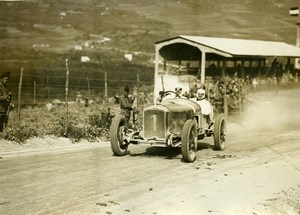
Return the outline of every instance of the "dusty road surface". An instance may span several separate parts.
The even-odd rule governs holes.
[[[212,150],[213,142],[208,138],[198,144],[197,160],[193,163],[182,163],[180,149],[165,150],[165,148],[151,147],[143,145],[129,145],[129,154],[123,157],[113,156],[108,142],[69,144],[64,144],[65,139],[51,139],[35,140],[30,144],[35,147],[14,150],[2,141],[0,156],[0,214],[125,214],[188,214],[192,215],[205,214],[243,214],[247,215],[264,214],[285,214],[300,215],[300,117],[298,110],[300,99],[292,93],[289,100],[285,94],[278,97],[255,97],[256,102],[247,112],[241,121],[229,121],[227,128],[228,132],[226,149],[221,152]],[[59,143],[60,147],[54,147],[55,141]]]

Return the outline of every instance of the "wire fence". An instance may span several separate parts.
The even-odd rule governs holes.
[[[119,77],[111,78],[107,78],[107,73],[100,74],[100,78],[87,74],[80,77],[75,77],[71,74],[72,72],[61,71],[66,74],[58,75],[34,75],[23,73],[23,68],[19,75],[14,73],[11,77],[15,82],[8,83],[8,90],[12,92],[14,96],[13,101],[23,106],[30,105],[39,105],[48,103],[53,101],[60,102],[58,101],[65,102],[66,100],[71,101],[75,101],[80,93],[82,99],[87,98],[90,100],[100,102],[98,101],[105,102],[110,98],[121,94],[125,85],[129,86],[135,94],[143,93],[149,94],[149,90],[153,85],[153,81],[140,81],[139,78],[140,74],[136,72],[136,76],[135,80],[127,79],[123,76],[121,81]],[[20,97],[20,99],[16,98]]]
[[[78,115],[76,116],[101,114],[98,110],[104,110],[120,108],[115,103],[118,97],[122,97],[124,86],[130,86],[132,95],[133,94],[137,97],[135,105],[139,111],[144,107],[153,103],[154,97],[153,93],[154,81],[140,81],[142,74],[137,71],[134,79],[128,79],[125,77],[113,77],[104,72],[95,75],[87,73],[80,76],[76,76],[68,69],[68,62],[66,59],[66,69],[63,71],[53,71],[53,75],[45,75],[50,73],[40,74],[27,74],[22,67],[19,75],[15,74],[10,78],[15,81],[8,84],[7,89],[13,93],[13,97],[12,101],[15,106],[13,119],[13,123],[27,120],[28,116],[22,111],[23,107],[43,107],[50,108],[49,104],[61,105],[61,115],[68,116],[70,112]],[[298,76],[294,77],[287,75],[278,80],[273,78],[246,80],[230,78],[222,80],[212,80],[206,82],[207,95],[212,104],[226,115],[232,113],[240,114],[243,110],[243,106],[249,93],[254,93],[264,91],[273,91],[300,88],[300,83],[298,80]],[[30,112],[33,118],[39,119],[40,115]],[[68,105],[74,103],[78,104],[75,108]],[[79,108],[90,106],[88,110]],[[31,121],[36,121],[32,118]]]

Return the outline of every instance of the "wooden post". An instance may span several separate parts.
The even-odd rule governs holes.
[[[68,125],[68,113],[69,115],[68,111],[69,113],[68,106],[68,92],[69,88],[68,90],[69,84],[69,72],[68,59],[65,59],[66,65],[66,77],[65,90],[65,94],[66,110],[66,121],[67,121],[66,125]],[[67,129],[67,128],[68,127],[64,128]]]
[[[91,98],[91,94],[90,87],[89,77],[87,76],[88,92],[88,97]]]
[[[223,60],[222,63],[222,73],[221,77],[224,78],[226,77],[226,60]]]
[[[258,77],[261,78],[261,77],[262,71],[261,73],[262,69],[262,61],[260,58],[258,61]]]
[[[238,84],[239,89],[238,90],[239,107],[239,116],[243,115],[242,114],[242,98],[241,89],[243,89],[243,84],[242,86],[243,81],[242,84],[240,81]]]
[[[136,95],[137,93],[136,97],[137,95],[136,100],[137,110],[139,110],[139,85],[140,83],[139,72],[137,72],[137,82]]]
[[[50,93],[49,80],[49,76],[47,76],[47,92],[48,96],[47,94],[48,98],[48,102],[50,102]]]
[[[21,121],[21,115],[20,117],[21,113],[20,111],[21,101],[21,90],[22,86],[23,74],[24,68],[21,68],[20,77],[18,91],[18,114],[19,126]]]
[[[245,79],[245,62],[243,59],[241,62],[241,78],[244,79]]]
[[[201,56],[201,72],[200,83],[204,85],[206,76],[206,71],[205,73],[206,65],[206,54],[203,50]]]
[[[104,94],[105,100],[105,110],[107,113],[108,109],[108,96],[107,81],[107,73],[105,70],[105,96]]]
[[[36,81],[34,81],[34,87],[33,92],[34,96],[33,100],[35,100],[33,102],[35,106],[36,102]]]
[[[227,90],[226,83],[225,81],[224,88],[225,86],[224,91],[224,113],[225,117],[228,116],[228,109],[227,96],[226,92]]]

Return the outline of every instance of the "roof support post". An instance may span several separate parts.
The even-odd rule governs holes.
[[[205,72],[206,58],[206,54],[203,50],[201,56],[201,74],[200,83],[203,84],[204,84],[205,80]]]
[[[260,58],[258,61],[258,77],[260,78],[261,77],[262,65],[262,61]]]
[[[221,65],[221,61],[219,60],[218,59],[217,64],[218,71],[220,71]]]
[[[263,70],[263,75],[265,75],[266,69],[266,59],[265,57],[262,63],[263,65],[262,64]]]
[[[225,78],[226,74],[226,62],[225,58],[222,62],[222,76],[220,77]]]
[[[242,60],[241,63],[241,78],[244,79],[245,75],[245,67],[244,60]]]
[[[291,58],[289,57],[288,56],[287,61],[285,68],[285,72],[288,72],[286,71],[290,70],[291,66]]]

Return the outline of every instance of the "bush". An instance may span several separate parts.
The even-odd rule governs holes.
[[[1,133],[1,137],[4,139],[11,141],[14,141],[20,143],[24,143],[27,139],[41,136],[37,129],[35,128],[31,128],[27,126],[24,126],[18,125],[15,127],[8,127]]]
[[[98,138],[103,137],[107,137],[108,133],[108,129],[95,126],[89,124],[85,124],[79,123],[78,122],[75,118],[71,117],[70,116],[68,120],[64,117],[62,117],[55,122],[53,128],[52,126],[51,134],[55,135],[56,136],[69,138],[72,142],[78,142],[82,139],[86,139],[89,141],[96,141]]]

